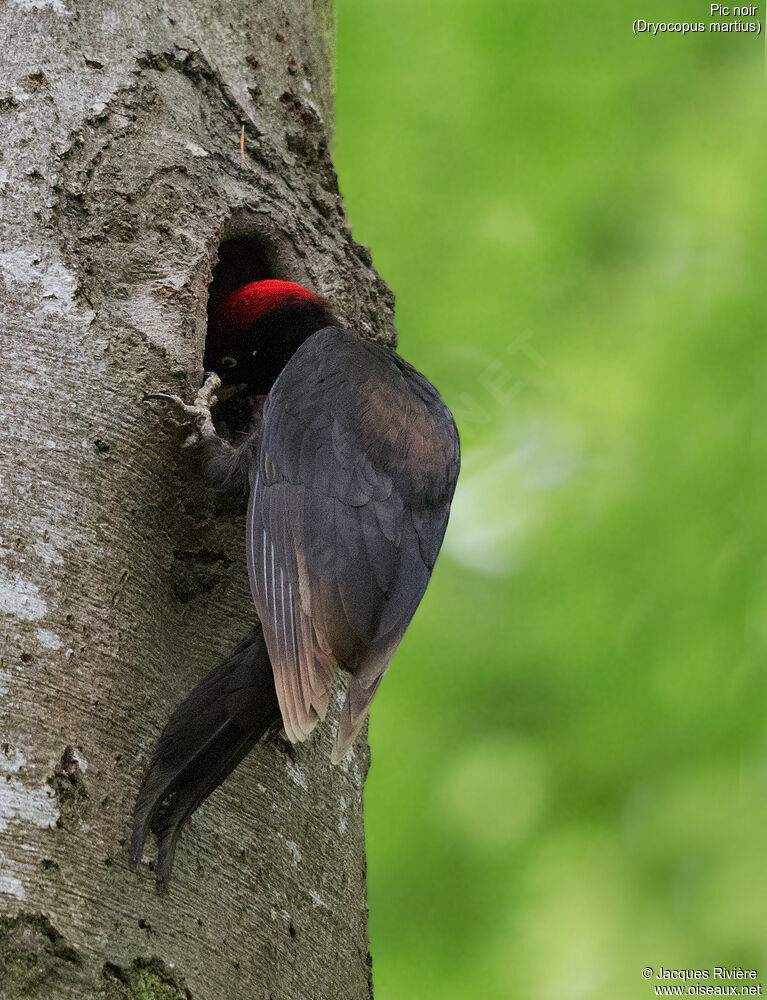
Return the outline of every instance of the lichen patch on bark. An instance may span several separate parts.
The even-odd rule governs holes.
[[[36,621],[45,617],[48,607],[35,583],[25,579],[18,574],[10,575],[0,570],[0,614],[28,621]]]
[[[30,775],[26,768],[27,760],[22,752],[6,743],[0,749],[0,831],[4,831],[12,824],[20,824],[22,828],[29,825],[42,829],[53,828],[60,817],[55,797],[47,785],[36,783],[35,775]]]
[[[107,961],[103,967],[103,976],[105,987],[105,1000],[193,1000],[192,995],[176,972],[165,965],[161,959],[155,957],[147,959],[135,959],[127,969]]]
[[[52,997],[57,995],[56,986],[71,985],[80,979],[79,971],[82,963],[80,955],[52,925],[45,915],[21,912],[12,917],[0,917],[0,995],[14,1000],[18,997]]]

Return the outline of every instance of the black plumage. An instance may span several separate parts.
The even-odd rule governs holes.
[[[337,669],[349,674],[348,694],[340,714],[332,761],[339,762],[354,741],[380,682],[425,591],[443,539],[460,463],[458,436],[452,416],[432,385],[392,350],[357,337],[334,321],[327,305],[306,290],[287,282],[265,281],[246,286],[225,299],[212,319],[205,361],[253,408],[251,431],[237,448],[217,436],[204,401],[187,408],[177,398],[163,397],[197,420],[208,471],[220,480],[249,488],[246,534],[249,580],[261,627],[193,691],[173,715],[154,754],[137,803],[131,853],[137,864],[150,827],[159,837],[158,883],[168,881],[178,834],[190,815],[273,724],[281,722],[290,741],[304,740],[326,714]],[[269,363],[268,385],[258,357]]]
[[[129,858],[135,867],[140,863],[149,829],[157,836],[158,850],[155,872],[158,888],[163,889],[169,880],[178,838],[183,826],[202,801],[227,777],[260,739],[281,724],[271,666],[259,626],[215,669],[202,680],[172,714],[155,749],[135,807]]]
[[[267,398],[248,512],[248,564],[253,598],[263,626],[286,731],[291,740],[303,740],[325,714],[336,666],[351,674],[348,700],[342,711],[333,757],[339,761],[357,734],[374,693],[426,589],[445,530],[459,464],[458,438],[450,413],[428,381],[394,353],[337,327],[327,327],[307,339],[292,356]]]

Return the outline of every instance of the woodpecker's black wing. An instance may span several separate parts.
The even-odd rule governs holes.
[[[458,435],[449,411],[428,381],[393,352],[332,326],[313,334],[295,353],[272,388],[265,407],[257,471],[251,487],[247,541],[251,589],[268,648],[284,725],[290,740],[303,740],[325,714],[336,666],[353,673],[332,757],[338,761],[356,736],[375,691],[423,595],[442,541],[459,467]]]

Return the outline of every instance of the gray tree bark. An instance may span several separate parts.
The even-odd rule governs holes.
[[[150,752],[173,706],[247,633],[253,619],[244,558],[243,513],[206,494],[193,455],[179,452],[179,437],[141,402],[142,391],[167,387],[191,399],[202,372],[207,292],[220,240],[245,232],[258,240],[262,275],[302,281],[330,298],[348,322],[375,339],[393,341],[391,294],[372,268],[368,251],[351,240],[331,160],[333,19],[331,0],[119,0],[11,0],[0,8],[0,296],[0,642],[0,997],[217,999],[234,996],[282,1000],[367,997],[369,991],[362,791],[369,760],[364,742],[340,769],[330,766],[331,726],[326,724],[292,757],[273,744],[258,748],[193,818],[181,840],[169,894],[158,898],[150,871],[137,876],[127,866],[126,840],[135,794]]]

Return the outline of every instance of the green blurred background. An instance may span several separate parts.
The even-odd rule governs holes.
[[[366,792],[371,937],[377,1000],[645,998],[653,994],[642,967],[709,968],[724,963],[759,969],[767,984],[767,688],[764,667],[767,579],[762,528],[765,438],[765,196],[764,38],[748,34],[633,37],[633,17],[709,20],[707,4],[523,3],[516,0],[338,0],[337,163],[356,238],[370,244],[377,267],[396,292],[400,350],[435,382],[456,415],[463,443],[463,469],[447,539],[429,591],[371,713],[373,764]]]

